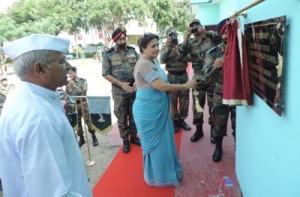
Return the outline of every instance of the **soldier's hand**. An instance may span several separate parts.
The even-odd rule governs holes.
[[[214,63],[214,67],[217,69],[219,69],[223,67],[224,62],[222,58],[217,58]]]
[[[178,48],[177,47],[173,47],[171,50],[171,56],[178,56],[179,54]]]
[[[189,39],[191,34],[192,34],[191,30],[192,28],[191,27],[189,28],[185,31],[184,36],[185,41],[189,41],[187,40]]]
[[[75,84],[75,83],[71,78],[69,81],[69,83],[71,86],[72,88]]]
[[[130,93],[134,91],[133,87],[130,86],[130,82],[122,82],[121,88],[125,91],[125,92]]]

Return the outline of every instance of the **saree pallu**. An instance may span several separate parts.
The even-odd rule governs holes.
[[[133,115],[141,142],[144,160],[144,181],[150,186],[164,187],[173,186],[178,187],[180,186],[179,182],[183,177],[182,167],[179,162],[174,137],[174,129],[170,114],[169,97],[167,93],[159,91],[150,87],[149,89],[137,89],[136,99],[133,106]]]

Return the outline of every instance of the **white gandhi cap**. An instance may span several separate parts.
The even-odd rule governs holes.
[[[14,60],[18,57],[23,54],[31,51],[42,50],[47,50],[58,51],[63,53],[67,53],[69,47],[70,41],[70,40],[51,35],[43,34],[33,34],[14,41],[12,43],[5,47],[3,49],[7,56],[13,60]]]

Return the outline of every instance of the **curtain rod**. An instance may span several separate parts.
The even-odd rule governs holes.
[[[263,2],[264,1],[266,0],[256,0],[256,1],[250,4],[239,10],[234,12],[234,13],[229,16],[229,18],[233,18],[239,16],[241,13],[246,19],[247,14],[243,11],[245,11],[257,5],[258,4]]]

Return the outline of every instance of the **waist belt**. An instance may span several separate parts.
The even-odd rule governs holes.
[[[186,73],[186,71],[168,71],[169,74],[174,75],[182,75]]]

